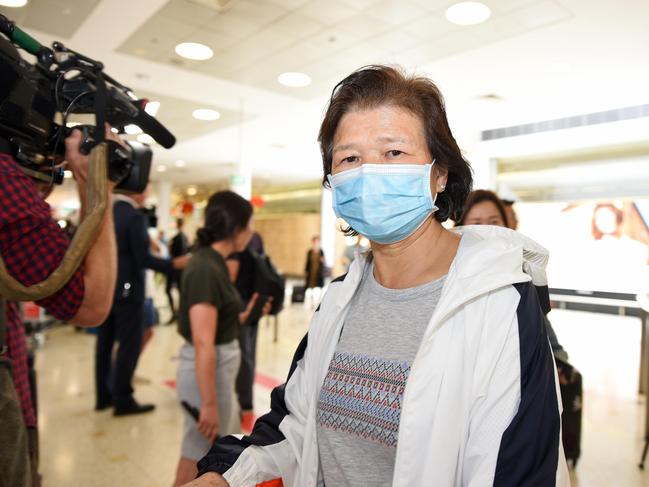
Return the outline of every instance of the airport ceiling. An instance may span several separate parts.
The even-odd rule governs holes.
[[[59,40],[70,47],[105,63],[107,73],[133,88],[136,94],[160,102],[159,118],[178,136],[178,144],[170,151],[155,147],[155,163],[168,169],[164,172],[155,171],[155,179],[184,184],[223,180],[238,163],[249,167],[257,184],[288,184],[319,179],[322,168],[315,136],[332,86],[355,68],[372,63],[395,63],[428,75],[437,82],[445,96],[451,125],[463,149],[469,154],[479,139],[480,130],[649,102],[649,28],[649,2],[645,0],[483,0],[492,10],[491,18],[478,25],[460,26],[449,23],[444,15],[452,0],[32,0],[23,8],[0,7],[0,11],[44,43]],[[173,50],[181,41],[206,43],[215,53],[208,61],[193,61],[178,56]],[[290,71],[307,73],[313,82],[307,87],[289,88],[276,81],[279,74]],[[200,121],[191,117],[195,108],[210,108],[222,114],[218,120]]]

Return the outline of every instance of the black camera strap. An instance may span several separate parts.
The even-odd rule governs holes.
[[[0,137],[0,153],[4,153],[11,154],[13,157],[13,149],[11,143],[6,139],[2,137]]]
[[[105,141],[106,104],[107,97],[106,92],[106,83],[101,71],[97,71],[96,76],[97,76],[96,83],[96,91],[94,100],[95,118],[95,123],[96,127],[94,135],[95,143],[99,144]]]

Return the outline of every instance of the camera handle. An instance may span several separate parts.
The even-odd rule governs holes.
[[[108,193],[108,151],[106,143],[101,143],[93,148],[90,154],[87,195],[89,211],[79,227],[58,268],[45,280],[30,286],[25,286],[12,277],[8,272],[0,256],[0,296],[8,300],[17,301],[34,301],[42,299],[59,291],[69,280],[79,267],[97,236],[105,213]]]

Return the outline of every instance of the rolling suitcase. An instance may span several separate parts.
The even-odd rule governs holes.
[[[563,405],[562,422],[562,439],[565,455],[569,465],[574,468],[577,464],[581,451],[580,447],[581,441],[582,409],[583,402],[582,389],[582,376],[573,366],[557,358],[556,361],[560,384],[560,391]]]
[[[304,286],[294,286],[293,289],[292,297],[291,299],[292,303],[303,303],[305,299],[306,291],[306,287]]]

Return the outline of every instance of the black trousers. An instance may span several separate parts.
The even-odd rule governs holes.
[[[140,300],[127,300],[115,303],[106,321],[99,327],[96,345],[95,364],[96,394],[96,403],[98,407],[112,403],[116,406],[127,406],[133,402],[133,394],[132,379],[141,350],[144,326],[144,302]],[[120,344],[113,362],[113,350],[116,341]]]
[[[256,350],[258,327],[258,322],[251,325],[239,327],[240,336],[239,341],[241,352],[241,361],[239,370],[236,381],[236,390],[238,397],[240,406],[242,410],[253,410],[253,386],[255,377],[256,359]]]
[[[173,297],[172,290],[175,287],[179,289],[181,276],[182,275],[181,271],[175,270],[166,276],[166,283],[165,290],[167,297],[172,317],[176,317],[176,309]]]

